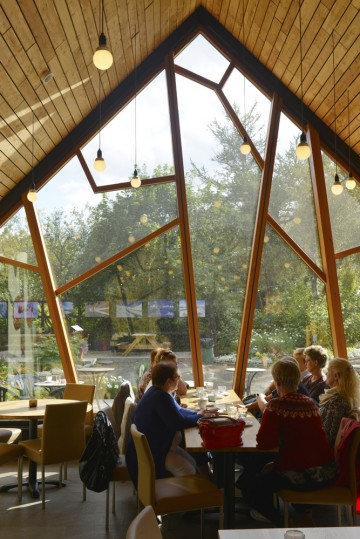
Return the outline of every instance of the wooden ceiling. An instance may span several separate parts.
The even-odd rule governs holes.
[[[0,203],[9,193],[31,171],[34,152],[34,165],[41,161],[83,121],[98,104],[98,73],[92,61],[93,53],[98,44],[100,0],[0,0]],[[299,35],[299,5],[297,0],[104,0],[104,32],[114,56],[114,65],[101,76],[103,95],[109,95],[134,69],[135,38],[137,64],[141,63],[198,8],[202,7],[241,43],[297,97],[301,99]],[[303,0],[301,10],[302,34],[302,66],[304,102],[324,123],[336,132],[358,155],[360,151],[360,67],[359,52],[360,0]],[[45,84],[43,77],[50,71],[54,78]],[[335,108],[333,62],[335,63]],[[245,7],[243,32],[243,6]]]

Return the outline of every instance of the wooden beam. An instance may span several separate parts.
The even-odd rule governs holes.
[[[26,195],[23,195],[22,199],[26,214],[33,243],[34,249],[38,262],[44,292],[51,318],[54,332],[65,377],[67,382],[73,383],[77,383],[78,379],[72,355],[67,332],[64,322],[59,298],[55,295],[55,282],[52,274],[51,267],[46,250],[37,213],[33,204],[27,200]]]
[[[177,179],[177,196],[179,217],[183,266],[185,293],[188,317],[190,346],[194,379],[196,387],[204,384],[201,360],[201,351],[196,302],[196,292],[193,268],[188,212],[187,206],[186,187],[182,150],[180,128],[180,123],[177,98],[175,74],[173,59],[172,55],[169,54],[166,59],[166,73],[168,88],[170,121],[171,126],[174,160],[175,175]]]
[[[342,314],[340,293],[339,289],[333,240],[324,173],[321,152],[321,148],[319,135],[315,129],[310,126],[309,131],[312,154],[310,158],[310,167],[314,194],[315,206],[319,232],[319,241],[324,270],[326,277],[326,292],[330,325],[332,334],[334,355],[340,357],[347,358],[346,342]]]
[[[264,167],[262,174],[252,247],[250,261],[248,277],[243,307],[242,320],[239,339],[236,364],[233,383],[234,389],[239,395],[242,395],[245,382],[246,370],[250,346],[253,323],[260,272],[268,210],[274,165],[280,119],[281,107],[281,99],[276,93],[272,100],[271,117],[267,137]]]

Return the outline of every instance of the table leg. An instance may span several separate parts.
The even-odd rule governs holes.
[[[217,486],[224,489],[224,528],[229,529],[233,528],[235,523],[235,518],[234,514],[235,510],[234,473],[234,453],[230,452],[213,452],[214,464],[214,478]]]
[[[122,355],[125,356],[127,356],[136,346],[141,340],[141,337],[136,337],[130,344],[123,353]]]
[[[38,487],[37,476],[37,466],[36,462],[29,460],[29,468],[28,487],[31,493],[31,496],[36,499],[40,497],[40,492]],[[29,438],[34,440],[37,436],[37,423],[38,425],[37,419],[29,420]]]

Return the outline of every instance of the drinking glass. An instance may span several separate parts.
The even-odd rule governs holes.
[[[305,539],[305,535],[301,530],[291,529],[292,530],[287,530],[284,535],[284,539]]]

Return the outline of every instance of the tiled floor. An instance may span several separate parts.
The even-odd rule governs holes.
[[[105,532],[105,492],[99,494],[88,491],[86,503],[82,501],[82,490],[78,476],[78,467],[72,464],[69,468],[67,486],[63,489],[47,487],[46,496],[47,502],[45,511],[41,509],[41,503],[31,499],[25,489],[22,506],[18,504],[16,489],[0,494],[0,524],[1,536],[13,539],[50,539],[124,539],[128,525],[137,512],[136,498],[130,483],[117,484],[116,515],[110,514],[110,530]],[[199,518],[197,514],[186,515],[173,515],[163,518],[162,532],[164,539],[196,539],[200,537]],[[236,528],[266,528],[270,526],[250,520],[248,508],[239,502],[236,507]],[[315,521],[318,526],[335,526],[337,522],[336,511],[332,508],[317,507],[314,512]],[[205,519],[204,539],[217,539],[218,513],[206,513]],[[15,473],[16,463],[0,467],[0,486],[16,480]],[[50,467],[50,474],[55,475],[56,469]]]

